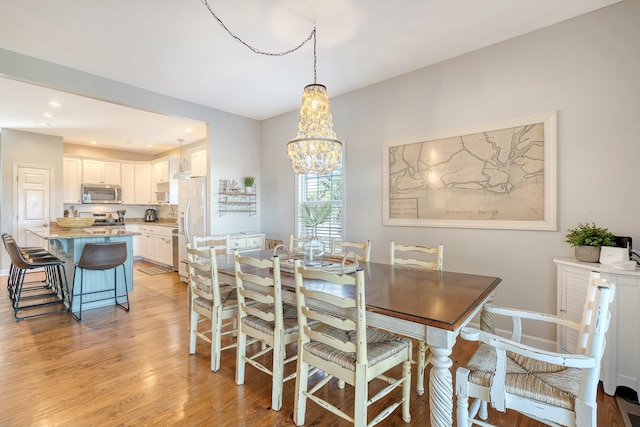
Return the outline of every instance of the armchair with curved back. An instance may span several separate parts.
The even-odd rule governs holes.
[[[458,368],[456,373],[457,417],[458,427],[467,427],[473,424],[488,426],[487,402],[499,411],[514,410],[545,424],[581,427],[597,427],[597,407],[596,396],[605,344],[605,336],[611,315],[609,309],[615,293],[615,286],[600,277],[599,273],[592,272],[589,279],[581,323],[553,315],[487,305],[483,309],[490,314],[511,317],[513,322],[513,330],[510,340],[486,331],[464,327],[460,335],[465,339],[481,342],[479,347],[466,366]],[[522,319],[560,325],[578,330],[578,343],[575,353],[569,354],[543,350],[521,343]],[[469,406],[469,398],[475,399]]]

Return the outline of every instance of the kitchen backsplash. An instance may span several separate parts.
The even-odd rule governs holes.
[[[64,209],[69,210],[72,205],[75,209],[79,211],[81,217],[89,217],[96,213],[112,213],[117,219],[116,210],[126,210],[125,216],[125,220],[130,219],[143,219],[145,215],[145,210],[149,208],[153,208],[157,210],[158,218],[168,220],[177,220],[177,205],[156,205],[150,206],[136,205],[114,204],[95,205],[89,204],[64,204]]]

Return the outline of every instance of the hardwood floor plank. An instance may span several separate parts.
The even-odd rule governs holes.
[[[78,324],[69,314],[57,314],[15,322],[6,291],[6,276],[0,282],[0,342],[0,426],[196,426],[203,425],[228,426],[293,426],[292,414],[295,383],[291,381],[284,385],[282,411],[271,411],[271,378],[248,366],[244,386],[235,385],[235,350],[222,351],[220,372],[214,373],[209,370],[209,344],[198,342],[196,355],[188,355],[188,318],[186,285],[179,282],[177,274],[147,275],[136,270],[152,264],[135,262],[134,290],[130,295],[131,309],[128,313],[116,307],[107,307],[83,312],[83,322]],[[383,426],[429,426],[428,396],[419,397],[413,390],[411,397],[411,423],[404,423],[398,410],[383,422]],[[605,395],[601,389],[598,394],[598,421],[601,426],[624,427],[614,396]],[[309,402],[305,426],[342,426],[351,425]],[[538,427],[543,425],[511,412],[504,414],[491,410],[491,420],[500,425]],[[348,386],[341,390],[333,380],[324,395],[347,408],[353,406],[353,390]],[[470,357],[477,345],[459,340],[452,354],[454,369]],[[390,396],[375,404],[378,408],[394,396]],[[309,383],[318,381],[319,373]],[[415,373],[412,386],[415,391]]]

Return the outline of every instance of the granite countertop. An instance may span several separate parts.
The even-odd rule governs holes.
[[[28,231],[44,239],[69,238],[79,238],[113,236],[130,236],[141,235],[141,233],[129,231],[120,228],[110,227],[92,227],[72,229],[66,228],[60,228],[54,229],[47,227],[39,227],[37,228],[29,228]]]

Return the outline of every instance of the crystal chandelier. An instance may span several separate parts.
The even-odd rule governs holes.
[[[244,41],[230,30],[213,11],[206,0],[201,0],[218,23],[229,35],[255,53],[270,56],[283,56],[297,51],[313,38],[314,66],[314,83],[306,86],[303,92],[297,135],[287,145],[287,153],[296,174],[315,175],[325,175],[333,171],[340,162],[342,147],[341,141],[337,140],[333,128],[333,124],[326,87],[316,83],[317,75],[316,30],[315,26],[307,38],[297,46],[286,51],[274,53],[260,50]]]
[[[305,87],[302,96],[302,101],[296,137],[287,144],[287,153],[296,174],[313,175],[326,175],[333,171],[340,161],[342,144],[336,137],[333,127],[332,115],[330,111],[329,100],[325,85],[316,84],[316,67],[317,63],[316,48],[316,31],[315,26],[312,33],[314,44],[314,83]]]

